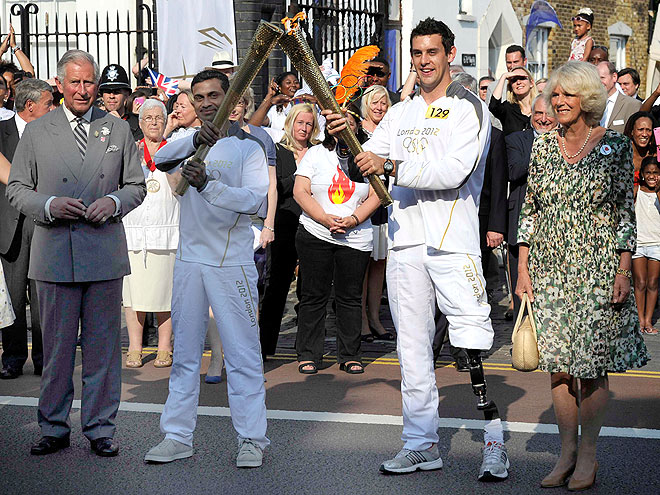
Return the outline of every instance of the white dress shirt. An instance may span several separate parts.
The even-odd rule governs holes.
[[[15,122],[17,129],[19,137],[19,139],[21,138],[27,124],[27,123],[24,119],[20,117],[19,113],[16,113],[14,117],[15,117]]]
[[[619,91],[615,91],[613,94],[608,97],[605,111],[601,120],[600,125],[605,128],[606,128],[614,107],[617,98],[619,94]]]

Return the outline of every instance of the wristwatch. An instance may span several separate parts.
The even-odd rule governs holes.
[[[21,50],[20,46],[17,45],[17,46],[11,49],[12,53],[15,54],[17,50],[18,51]]]
[[[394,170],[395,164],[394,166],[394,162],[390,159],[386,159],[383,166],[385,175],[391,175]]]

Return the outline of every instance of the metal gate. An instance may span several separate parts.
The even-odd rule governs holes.
[[[70,49],[81,49],[93,55],[101,68],[111,63],[122,65],[130,75],[131,67],[147,53],[149,67],[157,69],[157,42],[155,22],[156,16],[156,0],[136,0],[136,12],[120,12],[91,15],[87,13],[80,15],[76,12],[60,14],[41,11],[36,3],[14,3],[10,9],[10,20],[15,29],[17,43],[29,58],[35,69],[35,77],[47,79],[56,75],[56,66],[60,56]],[[1,33],[2,40],[8,33]],[[14,55],[11,60],[16,63]]]
[[[315,54],[323,59],[332,58],[338,71],[358,48],[372,44],[383,48],[385,22],[387,15],[387,0],[298,0],[297,2],[291,1],[292,7],[297,5],[298,9],[306,13],[311,37]]]

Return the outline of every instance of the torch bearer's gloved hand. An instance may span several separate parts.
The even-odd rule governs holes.
[[[196,161],[188,160],[181,166],[181,175],[187,180],[190,185],[194,187],[199,191],[203,190],[209,180],[205,169],[205,165]]]
[[[326,130],[330,135],[335,136],[342,130],[346,129],[346,118],[340,114],[333,113],[333,110],[327,109],[321,112],[322,116],[324,116],[326,120]]]
[[[206,145],[211,148],[222,136],[220,130],[212,122],[208,121],[204,121],[199,131],[195,135],[194,140],[194,144],[196,148],[202,145]]]

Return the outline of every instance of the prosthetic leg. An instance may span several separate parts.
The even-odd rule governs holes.
[[[508,477],[509,462],[503,440],[503,430],[498,410],[496,404],[487,398],[487,388],[482,364],[481,351],[474,349],[466,349],[469,365],[471,382],[474,394],[478,397],[477,409],[483,411],[486,422],[484,429],[484,443],[483,460],[478,479],[482,481],[501,481]]]

